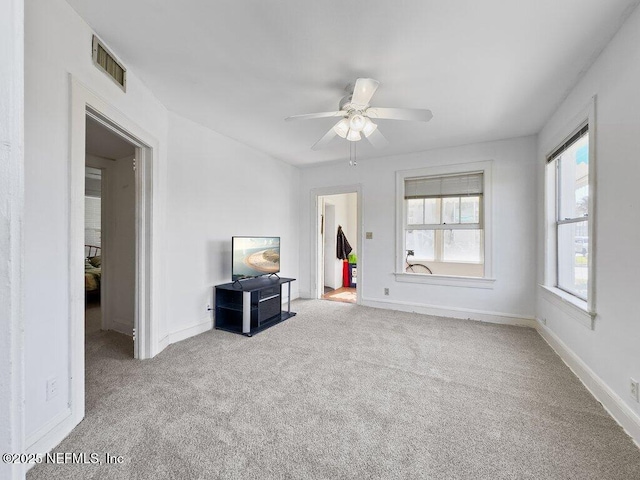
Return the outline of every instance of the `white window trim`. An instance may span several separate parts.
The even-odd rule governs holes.
[[[416,169],[396,171],[396,269],[394,274],[397,281],[413,283],[424,283],[451,286],[492,289],[495,281],[493,277],[493,244],[492,173],[493,160],[437,166]],[[436,176],[469,173],[471,172],[482,172],[484,184],[483,194],[484,266],[484,277],[476,277],[404,273],[404,267],[405,263],[404,220],[406,213],[404,197],[404,183],[406,178],[426,176]]]
[[[597,220],[596,201],[597,192],[596,161],[596,96],[594,96],[587,105],[544,146],[545,157],[544,192],[544,281],[541,286],[543,291],[548,294],[545,298],[566,311],[570,310],[570,316],[588,328],[593,329],[596,315],[596,279],[595,268],[597,253],[596,224]],[[547,160],[556,148],[571,137],[577,130],[586,124],[589,126],[589,257],[588,271],[589,282],[586,302],[578,297],[557,287],[557,269],[556,230],[555,226],[556,216],[555,177],[550,175]]]
[[[490,289],[494,288],[495,278],[459,276],[432,274],[400,273],[394,273],[396,281],[406,283],[419,283],[435,285],[465,287],[469,288]]]
[[[592,330],[595,328],[595,319],[596,315],[588,312],[587,302],[565,291],[555,287],[550,287],[543,285],[538,285],[543,293],[543,298],[550,303],[557,307],[569,316],[584,326]]]

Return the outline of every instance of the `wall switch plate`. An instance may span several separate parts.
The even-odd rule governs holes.
[[[58,381],[57,377],[51,377],[47,379],[46,384],[46,400],[49,401],[54,398],[58,395]]]
[[[640,402],[640,394],[639,385],[637,381],[632,378],[630,380],[630,393],[632,397],[636,402]]]
[[[372,239],[373,237],[373,233],[371,232],[366,232],[366,239]]]
[[[389,293],[389,288],[384,288],[384,295],[387,295],[388,297]]]

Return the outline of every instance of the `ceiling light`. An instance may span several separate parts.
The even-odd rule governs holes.
[[[352,141],[352,142],[361,140],[361,136],[360,132],[352,129],[350,129],[346,137],[347,140]]]
[[[338,135],[343,138],[346,138],[347,134],[349,131],[349,119],[348,121],[345,117],[333,127],[334,132]]]
[[[359,132],[363,129],[366,124],[366,120],[365,117],[359,114],[355,114],[350,117],[349,121],[349,125],[350,129]]]
[[[363,133],[367,138],[379,127],[374,123],[368,118],[364,119],[366,120],[365,124],[362,130]]]

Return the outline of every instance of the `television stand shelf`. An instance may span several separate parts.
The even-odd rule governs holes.
[[[290,311],[291,297],[291,282],[296,280],[292,278],[282,278],[274,276],[249,279],[215,286],[215,328],[235,333],[251,336],[296,315],[296,313]],[[288,302],[286,311],[282,311],[282,287],[285,283],[288,287]]]

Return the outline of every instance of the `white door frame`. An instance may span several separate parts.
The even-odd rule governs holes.
[[[24,308],[23,259],[24,255],[23,232],[25,192],[24,183],[24,2],[20,0],[11,0],[3,3],[0,22],[0,90],[2,97],[0,104],[0,206],[0,326],[0,419],[0,452],[24,453],[25,417],[24,401],[25,397]],[[0,478],[11,480],[24,479],[25,464],[0,462]]]
[[[320,285],[318,268],[319,256],[319,252],[320,222],[318,205],[319,197],[341,194],[352,193],[356,193],[357,197],[357,216],[358,232],[357,241],[358,263],[358,274],[356,294],[356,303],[361,304],[362,300],[363,282],[365,267],[363,244],[363,210],[362,187],[361,183],[352,185],[335,186],[315,188],[311,190],[310,207],[311,229],[311,257],[310,274],[311,272],[310,284],[314,299],[321,298],[324,289],[324,285]]]
[[[86,119],[87,114],[136,146],[136,292],[134,324],[136,335],[134,356],[141,359],[150,358],[157,350],[157,327],[152,308],[152,248],[153,162],[158,150],[158,141],[110,104],[91,91],[71,75],[70,213],[69,278],[70,286],[70,405],[72,421],[76,424],[84,418],[85,404],[85,380],[84,282],[84,219]]]

